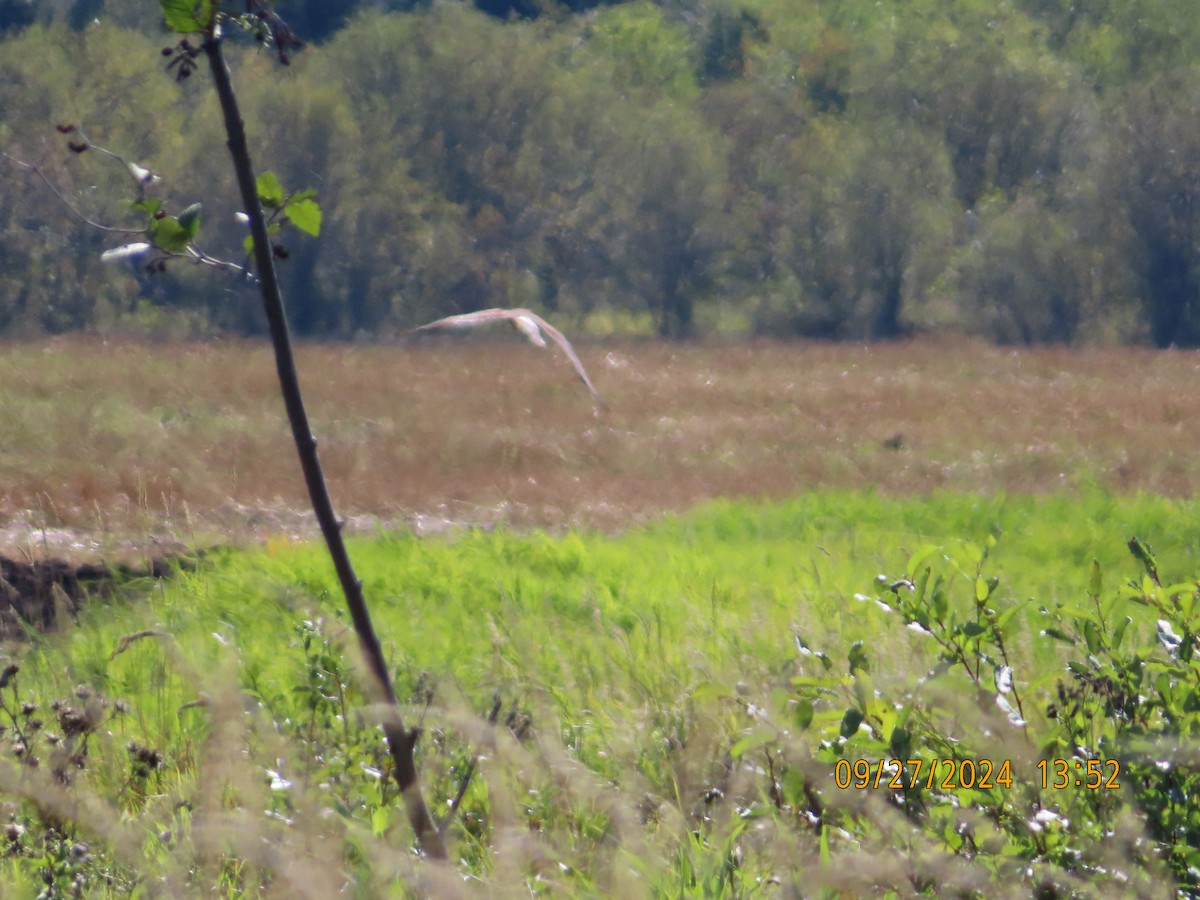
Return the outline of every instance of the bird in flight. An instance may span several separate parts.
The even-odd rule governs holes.
[[[407,333],[414,333],[443,328],[452,329],[466,329],[497,321],[508,321],[536,346],[545,348],[547,344],[542,332],[561,348],[571,363],[576,373],[590,393],[597,407],[607,410],[607,405],[591,381],[582,363],[567,338],[559,331],[531,310],[520,308],[509,309],[491,308],[463,314],[449,316],[412,329]]]

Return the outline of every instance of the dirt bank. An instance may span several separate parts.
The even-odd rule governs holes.
[[[113,567],[103,563],[72,564],[60,559],[22,561],[0,556],[0,639],[18,639],[27,635],[30,630],[47,631],[72,618],[85,602],[110,596],[139,580],[165,578],[179,568],[194,565],[194,561],[180,557],[164,557],[152,560],[142,567],[120,564]]]

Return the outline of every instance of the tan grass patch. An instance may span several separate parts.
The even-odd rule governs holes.
[[[1191,496],[1200,480],[1192,423],[1200,421],[1200,353],[1138,349],[1003,349],[975,343],[934,340],[866,346],[767,342],[720,345],[633,343],[582,345],[579,353],[612,410],[599,416],[563,361],[514,339],[445,338],[402,346],[310,345],[299,347],[299,364],[323,461],[339,511],[362,527],[379,522],[507,522],[517,526],[613,528],[719,496],[780,497],[811,488],[868,488],[913,495],[939,488],[981,492],[1044,492],[1096,483],[1115,491]],[[51,532],[70,536],[56,551],[86,554],[125,543],[138,552],[150,542],[201,543],[309,531],[304,490],[278,397],[273,362],[267,344],[244,341],[160,344],[73,336],[0,348],[0,551],[49,549]]]

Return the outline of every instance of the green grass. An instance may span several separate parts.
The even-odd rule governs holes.
[[[1008,850],[975,860],[902,816],[859,810],[869,798],[828,784],[834,757],[883,757],[899,710],[910,707],[933,662],[929,640],[880,607],[876,575],[904,576],[911,556],[929,543],[944,547],[951,604],[975,582],[954,567],[995,541],[983,569],[1001,580],[990,603],[1001,611],[1034,597],[1014,619],[1005,639],[1032,732],[1045,737],[1056,726],[1045,716],[1070,649],[1043,636],[1037,605],[1086,603],[1095,558],[1110,590],[1136,571],[1124,543],[1133,534],[1153,544],[1162,567],[1183,575],[1200,570],[1200,507],[1155,497],[1116,498],[1098,491],[1079,496],[986,498],[948,494],[900,500],[861,492],[820,492],[769,505],[720,502],[616,536],[470,530],[448,540],[389,533],[354,540],[350,546],[410,720],[424,724],[418,759],[436,816],[442,814],[472,751],[485,755],[453,830],[462,874],[501,896],[515,890],[748,895],[823,878],[833,891],[883,884],[912,889],[930,870],[953,884],[963,866],[997,888],[1025,869],[1078,879],[1061,851],[1030,851],[1000,814],[991,826]],[[322,847],[324,870],[294,877],[313,890],[349,882],[358,895],[434,889],[439,873],[399,852],[411,840],[385,777],[385,753],[353,670],[356,657],[332,570],[321,546],[278,541],[258,550],[225,550],[130,602],[94,604],[75,627],[13,651],[21,666],[0,721],[12,725],[20,700],[48,705],[87,684],[108,704],[69,790],[96,801],[114,820],[99,812],[56,831],[26,803],[9,811],[29,827],[0,871],[14,889],[35,886],[53,847],[86,839],[95,859],[115,861],[107,889],[97,862],[64,861],[63,872],[98,891],[150,890],[156,877],[198,893],[297,889],[280,870]],[[1028,783],[1037,749],[985,723],[951,728],[959,708],[941,698],[928,707],[929,735],[955,733],[970,757],[1011,757]],[[880,738],[835,739],[846,705],[880,716]],[[130,740],[162,752],[162,766],[136,774]],[[820,828],[803,815],[802,782],[820,793],[825,810]],[[891,871],[898,827],[912,843],[908,876]],[[1155,615],[1129,604],[1138,641],[1153,643]],[[490,738],[482,720],[495,701],[507,729]],[[23,767],[6,758],[1,787],[12,791]],[[798,651],[796,638],[831,661],[828,671]],[[1005,801],[1031,815],[1031,800],[1017,791]],[[870,671],[847,664],[857,641]],[[115,654],[123,635],[156,631]],[[835,859],[858,859],[857,883]],[[44,777],[54,748],[42,739]],[[799,724],[797,709],[815,710],[811,723]],[[141,849],[121,856],[121,839]],[[962,678],[946,690],[968,692]]]

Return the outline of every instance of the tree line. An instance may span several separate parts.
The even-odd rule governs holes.
[[[385,334],[435,317],[492,306],[528,306],[597,333],[796,335],[858,340],[942,330],[1013,343],[1097,341],[1200,345],[1200,99],[1200,7],[1182,0],[1078,4],[1065,0],[1028,0],[1000,6],[978,0],[672,0],[599,5],[589,2],[363,2],[335,5],[294,1],[277,7],[309,46],[291,56],[284,78],[267,72],[274,58],[249,40],[235,59],[257,165],[291,189],[315,188],[325,213],[319,239],[288,238],[281,275],[295,329],[304,336],[350,338]],[[204,93],[163,71],[164,34],[139,29],[135,0],[76,0],[39,6],[0,1],[0,150],[34,163],[87,218],[128,225],[129,176],[95,154],[73,154],[54,125],[78,121],[91,137],[163,175],[155,190],[173,212],[203,200],[201,246],[216,256],[244,258],[234,187],[225,176]],[[262,332],[261,312],[239,283],[177,263],[157,273],[98,259],[120,239],[81,223],[30,173],[0,161],[0,331],[10,334],[88,328]]]

